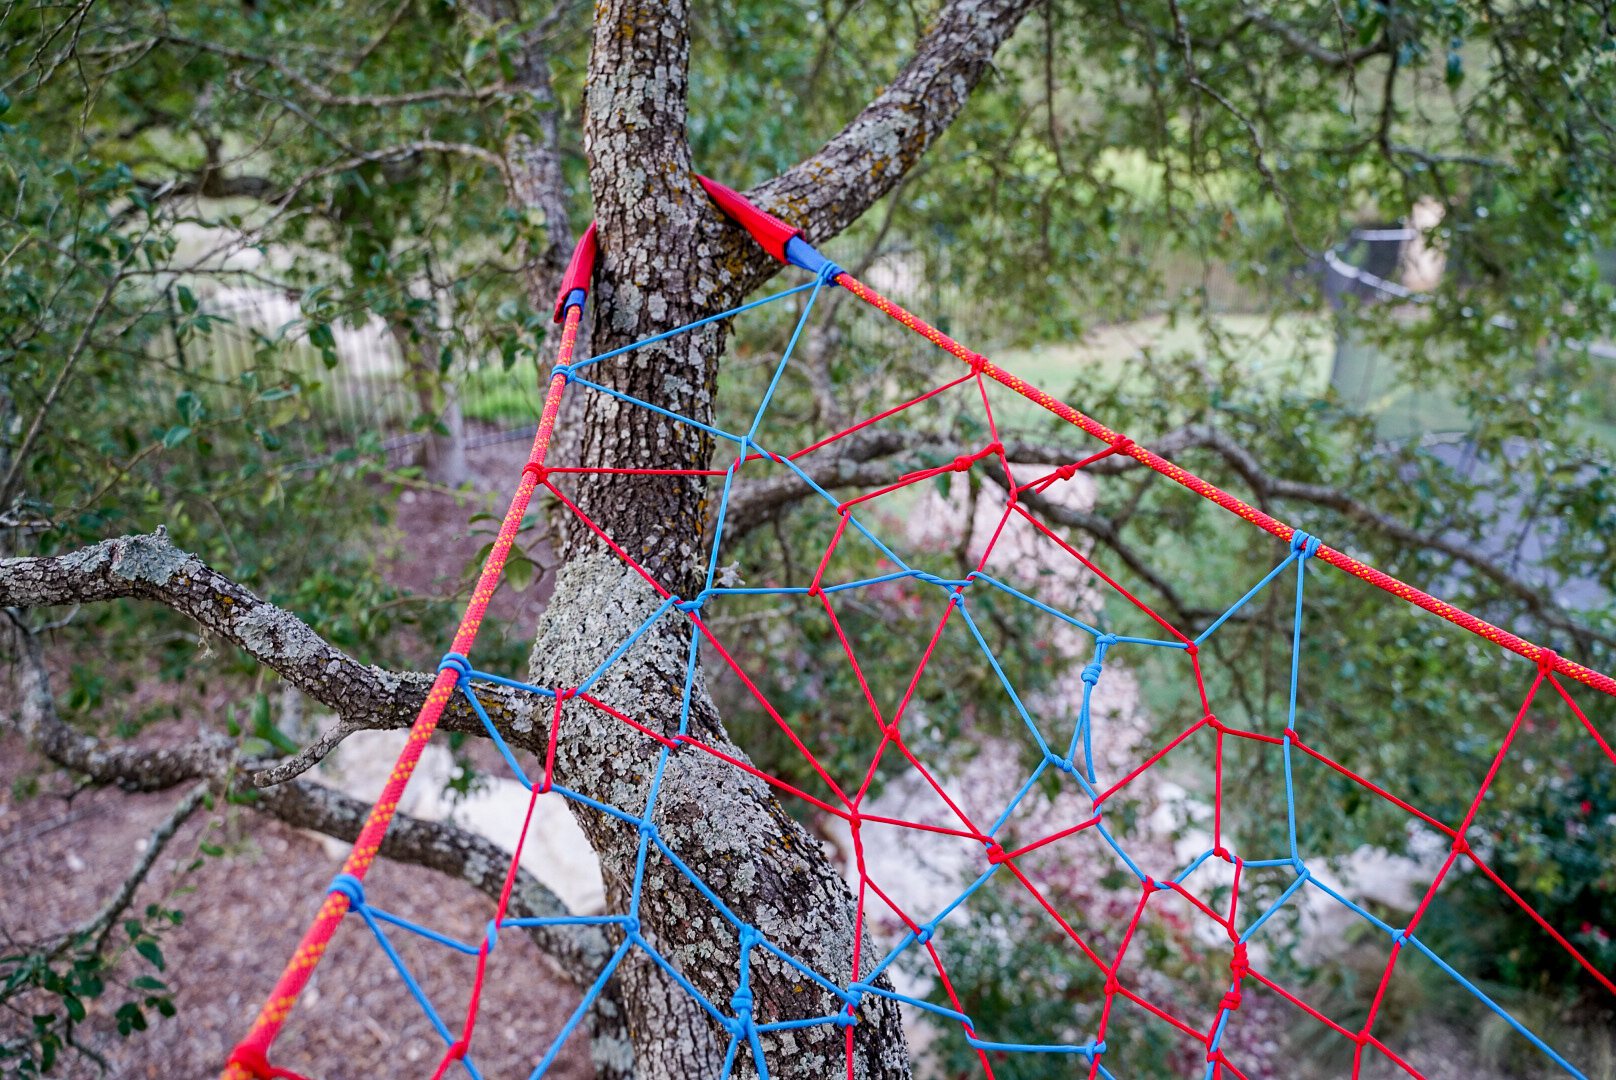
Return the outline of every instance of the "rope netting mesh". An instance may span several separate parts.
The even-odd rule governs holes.
[[[401,757],[325,902],[253,1028],[232,1054],[226,1076],[296,1076],[268,1063],[270,1046],[345,913],[358,913],[445,1045],[433,1077],[457,1067],[480,1079],[473,1041],[489,958],[504,930],[571,924],[609,927],[616,948],[529,1076],[543,1077],[625,957],[641,950],[727,1034],[723,1076],[744,1056],[765,1077],[782,1032],[827,1025],[844,1029],[846,1076],[855,1076],[855,1032],[861,1003],[884,997],[945,1019],[974,1051],[986,1076],[1004,1054],[1070,1055],[1088,1077],[1116,1077],[1107,1060],[1107,1033],[1129,1022],[1162,1023],[1193,1049],[1206,1077],[1247,1077],[1225,1035],[1246,994],[1261,990],[1354,1044],[1352,1076],[1358,1077],[1372,1053],[1410,1077],[1422,1073],[1375,1033],[1400,955],[1416,950],[1571,1077],[1585,1074],[1420,939],[1418,929],[1442,883],[1466,860],[1613,995],[1616,985],[1500,877],[1466,839],[1535,701],[1546,695],[1563,704],[1613,766],[1616,755],[1560,681],[1562,675],[1615,695],[1613,680],[1452,607],[1275,520],[1025,383],[916,318],[821,257],[792,230],[704,179],[710,193],[776,256],[812,271],[813,279],[702,322],[797,297],[803,308],[747,431],[725,431],[592,381],[590,367],[698,324],[574,363],[572,356],[594,254],[594,229],[581,241],[557,311],[565,326],[533,451],[460,627]],[[1295,729],[1309,567],[1322,560],[1535,662],[1518,710],[1460,820],[1444,822],[1305,741]],[[658,824],[658,800],[667,763],[680,754],[707,754],[840,822],[852,839],[851,876],[858,924],[842,971],[817,970],[740,917],[679,855]],[[362,884],[411,774],[452,696],[464,697],[518,781],[531,793],[502,893],[481,941],[464,942],[368,903]],[[1112,455],[1127,455],[1289,543],[1284,559],[1193,637],[1150,608],[1072,540],[1023,506],[1017,495],[1051,492]],[[705,431],[734,451],[729,466],[705,471],[719,495],[703,590],[689,598],[671,592],[557,486],[556,475],[614,471],[544,466],[562,397],[569,393],[601,394]],[[611,649],[577,687],[537,686],[475,668],[468,655],[531,497],[542,487],[659,597],[651,616]],[[938,942],[966,926],[957,918],[994,879],[1029,898],[1104,981],[1091,1035],[1082,1041],[1033,1044],[1003,1041],[973,1021],[951,981]],[[967,369],[923,394],[794,450],[764,445],[765,420],[816,300],[839,286],[964,362]],[[736,596],[790,596],[827,620],[861,692],[857,707],[881,738],[862,775],[838,777],[810,750],[811,733],[794,730],[715,630],[708,605]],[[903,721],[947,627],[973,640],[1002,689],[1035,762],[1006,804],[972,813],[944,775],[923,762]],[[1303,762],[1318,763],[1442,837],[1446,850],[1406,925],[1391,926],[1324,876],[1298,825],[1297,772]],[[581,803],[639,833],[636,872],[624,910],[596,916],[517,918],[507,913],[537,799],[547,792]],[[1385,937],[1385,961],[1363,1022],[1341,1023],[1259,967],[1263,929],[1306,891]],[[723,585],[718,557],[734,480],[750,467],[783,469],[811,489],[827,515],[829,540],[807,586],[749,587]],[[1218,720],[1203,675],[1203,646],[1229,619],[1282,578],[1294,580],[1288,714],[1277,730],[1245,730]],[[810,455],[872,425],[889,424],[944,394],[968,395],[986,433],[976,450],[849,499],[837,499],[803,467]],[[934,479],[997,465],[1009,482],[1005,500],[970,573],[946,578],[915,566],[879,535],[871,503]],[[1178,747],[1196,736],[1210,741],[1211,843],[1187,862],[1154,875],[1106,819],[1107,806]],[[1199,701],[1199,718],[1122,768],[1096,754],[1095,689],[1126,650],[1166,650],[1185,658]],[[1038,612],[1092,642],[1069,737],[1053,738],[973,614],[984,591]],[[734,948],[735,989],[727,1000],[712,1000],[646,937],[639,918],[647,864],[660,858],[688,879],[727,927],[713,948]],[[1170,900],[1211,923],[1227,957],[1227,990],[1198,1013],[1167,1003],[1126,966],[1148,911]],[[781,730],[824,789],[813,794],[689,734],[690,706],[704,647]],[[554,765],[563,709],[594,709],[658,745],[656,764],[643,805],[613,806],[557,783]],[[889,702],[868,681],[843,620],[852,597],[896,582],[937,596],[943,611],[900,696]],[[594,695],[596,685],[661,620],[685,620],[691,630],[682,711],[672,736]],[[1062,909],[1027,867],[1034,853],[1078,835],[1094,838],[1138,888],[1122,926],[1101,929]],[[989,571],[998,546],[1015,530],[1044,544],[1043,557],[1079,567],[1086,583],[1149,620],[1150,636],[1110,633]],[[859,837],[866,824],[974,846],[976,867],[953,899],[918,911],[896,894]],[[1236,744],[1280,757],[1288,850],[1242,853],[1226,830],[1227,760]],[[995,382],[1076,426],[1098,442],[1059,468],[1017,466],[1005,454],[990,388]],[[472,964],[469,1004],[457,1029],[436,1009],[389,936],[417,934]],[[477,696],[485,683],[524,691],[552,702],[547,751],[530,776]],[[836,1004],[822,1015],[780,1020],[754,1015],[753,972],[764,961],[814,984]],[[1082,818],[1006,849],[1009,822],[1051,780],[1081,791]],[[872,810],[870,786],[881,768],[904,770],[935,797],[940,813],[912,821]],[[880,976],[922,957],[947,1003],[902,993]],[[842,580],[834,568],[839,547],[866,540],[886,565],[878,575]],[[1259,871],[1291,876],[1271,900],[1241,906],[1241,877]],[[877,920],[894,929],[884,953],[871,955],[866,931]]]

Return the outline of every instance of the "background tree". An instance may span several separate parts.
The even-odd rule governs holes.
[[[1593,5],[1315,4],[1278,17],[1227,0],[1139,5],[971,0],[870,11],[856,4],[565,5],[403,3],[314,11],[280,5],[18,6],[7,11],[0,475],[9,549],[0,596],[15,611],[19,727],[47,759],[99,783],[186,790],[175,823],[202,805],[198,785],[304,827],[351,835],[358,811],[301,776],[351,730],[408,724],[429,680],[361,665],[350,654],[401,669],[442,633],[453,600],[400,595],[366,552],[377,480],[412,483],[364,446],[326,457],[311,443],[317,386],[288,359],[299,348],[337,362],[332,326],[378,318],[403,348],[424,426],[449,422],[457,358],[492,352],[537,369],[556,278],[577,228],[593,216],[603,238],[590,335],[597,352],[733,307],[779,270],[700,193],[693,171],[721,176],[822,243],[844,233],[847,264],[903,259],[949,289],[955,318],[1004,346],[1060,339],[1095,324],[1161,312],[1198,328],[1197,349],[1084,373],[1079,404],[1301,527],[1599,667],[1611,659],[1611,403],[1588,343],[1611,335],[1612,86],[1609,13]],[[1406,613],[1344,589],[1310,599],[1310,653],[1329,660],[1304,702],[1305,722],[1438,800],[1458,799],[1517,680],[1467,643],[1408,634]],[[1360,222],[1398,220],[1424,199],[1443,210],[1427,237],[1450,270],[1415,318],[1347,304],[1335,330],[1380,349],[1407,385],[1458,412],[1464,462],[1422,437],[1385,440],[1373,406],[1321,387],[1308,350],[1257,349],[1218,318],[1232,304],[1280,318],[1321,306],[1312,268]],[[704,763],[679,757],[665,784],[671,839],[697,870],[739,858],[756,872],[719,893],[748,920],[784,926],[782,946],[831,970],[849,953],[852,901],[808,834],[761,786],[714,785]],[[1257,577],[1276,551],[1116,461],[1092,510],[1030,503],[1047,520],[1083,532],[1179,619],[1207,622],[1227,580]],[[68,716],[57,714],[42,636],[63,659],[97,648],[130,685],[157,649],[166,678],[201,669],[246,684],[260,664],[341,717],[339,726],[301,747],[268,718],[157,750],[71,667]],[[538,628],[528,672],[539,685],[574,685],[649,613],[650,596],[588,533],[555,533],[552,602]],[[598,478],[575,486],[576,501],[674,591],[694,596],[711,495],[701,478]],[[882,407],[929,379],[930,355],[862,348],[834,298],[811,330],[804,376],[781,399],[806,432]],[[601,366],[602,383],[704,421],[756,400],[757,372],[726,357],[730,330],[720,323]],[[724,1042],[648,964],[627,965],[614,986],[641,1076],[716,1073]],[[699,470],[714,461],[709,438],[578,397],[567,452],[583,465]],[[227,383],[183,359],[215,329],[204,289],[252,283],[294,296],[302,318],[261,342],[263,374]],[[1603,872],[1553,857],[1565,832],[1499,829],[1509,879],[1571,924],[1610,925]],[[1271,718],[1284,693],[1285,612],[1270,606],[1223,638],[1225,720]],[[603,699],[670,728],[678,718],[687,631],[660,623],[597,690]],[[576,791],[643,797],[644,742],[567,710],[558,773]],[[737,488],[731,536],[747,567],[789,567],[803,489],[760,480]],[[960,452],[972,434],[946,423],[899,439],[855,440],[817,479],[866,487]],[[1610,782],[1559,727],[1538,760],[1580,762],[1554,782],[1521,779],[1503,810],[1535,824],[1609,801]],[[728,999],[736,973],[709,965],[678,912],[700,898],[662,867],[645,914],[650,933],[704,991]],[[1305,808],[1321,840],[1403,847],[1402,823],[1339,787]],[[25,953],[14,989],[66,994],[48,973],[98,962],[107,921],[96,915],[81,933]],[[473,879],[475,839],[449,827],[406,822],[388,854]],[[716,688],[699,698],[694,728],[729,752],[783,765]],[[874,1008],[856,1030],[868,1074],[908,1070],[895,1009]],[[584,813],[613,902],[623,902],[636,848],[633,833]],[[827,1011],[767,964],[755,977],[760,1012],[782,1019]],[[549,714],[497,693],[492,714],[514,745],[543,747]],[[1014,460],[1067,462],[1071,439],[1030,421],[1015,432]],[[603,942],[580,933],[541,941],[582,979]],[[775,1074],[820,1075],[840,1036],[805,1043]],[[1602,813],[1583,811],[1585,850],[1613,847]],[[239,648],[212,660],[196,657],[190,626]],[[456,480],[451,443],[441,442],[434,475]],[[445,719],[451,734],[481,731],[463,708]],[[1177,704],[1166,690],[1147,704],[1165,718]],[[1453,715],[1483,735],[1455,742]],[[530,882],[531,910],[555,903]],[[288,522],[318,523],[289,544]]]

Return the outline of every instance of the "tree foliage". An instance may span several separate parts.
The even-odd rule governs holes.
[[[1103,324],[1158,318],[1192,329],[1193,348],[1150,350],[1051,388],[1143,443],[1178,439],[1184,465],[1378,567],[1601,669],[1616,661],[1616,413],[1610,364],[1587,346],[1616,337],[1616,47],[1609,11],[1595,3],[1385,0],[1292,4],[1279,14],[1238,0],[1048,1],[1027,18],[962,117],[878,210],[828,247],[843,263],[895,267],[916,284],[912,305],[980,347],[1055,344]],[[334,643],[386,663],[444,627],[449,606],[389,586],[366,542],[387,519],[382,492],[419,474],[391,466],[375,441],[335,446],[319,396],[322,374],[341,364],[334,327],[379,324],[404,355],[420,431],[441,425],[453,385],[479,365],[539,373],[557,256],[588,217],[588,176],[578,135],[590,15],[583,5],[400,3],[13,4],[0,42],[0,503],[9,555],[49,554],[164,524],[180,545],[294,611]],[[1457,821],[1521,699],[1527,668],[1354,584],[1314,573],[1309,584],[1299,732],[1344,760],[1366,761],[1441,820]],[[702,170],[741,188],[775,176],[814,150],[896,74],[925,33],[937,5],[705,0],[692,6],[690,145]],[[1499,873],[1600,960],[1612,956],[1610,772],[1565,711],[1549,708],[1480,821]],[[1183,492],[1134,472],[1106,477],[1083,528],[1169,618],[1199,628],[1283,556],[1278,545]],[[793,374],[780,388],[783,437],[879,410],[935,382],[936,355],[864,333],[847,304],[818,321],[820,382]],[[75,676],[67,715],[80,727],[108,730],[119,693],[156,656],[165,680],[203,670],[249,689],[242,657],[200,658],[173,615],[106,606],[57,632],[63,654],[98,649],[106,664]],[[1284,717],[1289,665],[1288,585],[1278,584],[1212,642],[1212,692],[1225,723],[1270,729]],[[1421,240],[1446,259],[1440,283],[1417,303],[1326,302],[1319,265],[1361,225],[1402,223],[1422,204],[1441,211]],[[1328,384],[1312,351],[1275,347],[1276,327],[1305,314],[1378,357],[1444,424],[1392,437],[1372,401]],[[1302,828],[1322,852],[1411,845],[1406,816],[1333,774],[1310,775]],[[1453,905],[1485,924],[1487,976],[1537,990],[1553,965],[1530,923],[1492,911],[1484,884],[1469,877]],[[286,325],[255,327],[252,369],[224,378],[215,362],[220,298],[235,289],[287,297],[298,311]],[[791,705],[808,716],[842,669],[835,639],[759,637],[756,660],[802,691]],[[761,517],[733,554],[749,573],[787,579],[810,559],[790,504]],[[741,330],[720,383],[720,411],[743,412],[771,373],[750,362],[787,331]],[[946,417],[916,443],[871,460],[900,471],[976,436]],[[1181,729],[1188,698],[1183,671],[1145,670],[1151,712]],[[524,193],[515,163],[538,146],[559,168],[561,211]],[[934,706],[948,716],[986,675],[961,655]],[[1247,762],[1250,805],[1271,806],[1280,782],[1271,755]],[[854,625],[862,648],[913,634],[888,615]],[[1024,417],[1009,436],[1031,446],[1071,443],[1069,433]],[[740,720],[739,737],[765,767],[786,769],[789,758]],[[1251,846],[1276,844],[1271,814],[1237,821]],[[1267,332],[1231,331],[1230,310],[1266,316]],[[851,761],[863,736],[830,730]],[[10,979],[68,978],[20,965]],[[1596,725],[1611,710],[1579,693]],[[1022,957],[979,958],[989,974]],[[1007,628],[1031,653],[1035,633]]]

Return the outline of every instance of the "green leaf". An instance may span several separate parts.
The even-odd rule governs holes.
[[[195,313],[199,305],[197,299],[190,289],[182,285],[175,288],[175,294],[181,311],[187,314]]]
[[[537,567],[532,561],[522,556],[515,556],[507,563],[504,573],[505,578],[516,592],[522,592],[530,585],[534,578]]]
[[[137,952],[160,971],[165,970],[165,960],[162,952],[157,942],[149,937],[136,942],[135,947]]]
[[[171,449],[183,442],[192,433],[192,428],[185,425],[177,425],[168,429],[162,440],[165,447]]]

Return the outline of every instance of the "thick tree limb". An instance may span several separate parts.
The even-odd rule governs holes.
[[[396,729],[411,725],[433,680],[429,674],[393,672],[360,663],[327,642],[293,614],[266,601],[171,543],[163,529],[154,533],[116,538],[65,555],[0,560],[0,606],[39,607],[132,598],[155,601],[193,620],[202,630],[230,642],[342,717],[351,728]],[[534,731],[547,731],[548,714],[531,695],[492,685],[478,688],[479,698],[500,730],[525,738]],[[442,730],[483,733],[482,724],[458,695],[445,710]]]
[[[999,49],[1037,0],[953,0],[943,8],[898,76],[852,120],[813,155],[779,176],[748,192],[748,197],[762,207],[805,229],[810,240],[818,242],[843,231],[897,184],[959,115]]]

